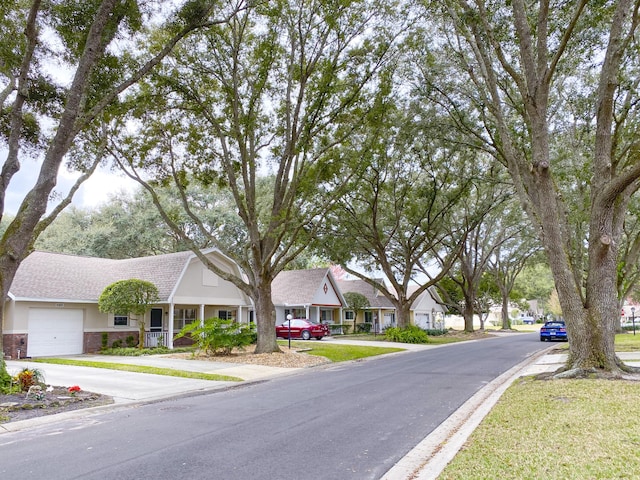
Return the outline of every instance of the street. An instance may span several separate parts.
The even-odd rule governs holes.
[[[0,436],[0,473],[3,478],[38,479],[222,479],[378,479],[471,396],[494,378],[545,347],[533,333],[508,335],[480,341],[455,344],[418,352],[411,352],[306,370],[296,374],[229,390],[126,408]]]

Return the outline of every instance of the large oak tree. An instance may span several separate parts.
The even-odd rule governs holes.
[[[410,308],[417,298],[444,277],[460,252],[467,234],[481,215],[460,222],[460,212],[467,203],[474,216],[483,208],[492,206],[473,202],[474,193],[488,178],[474,150],[444,138],[437,111],[414,104],[407,98],[402,98],[402,76],[390,77],[386,98],[382,100],[375,123],[371,124],[367,134],[350,154],[358,159],[364,170],[352,181],[327,218],[317,243],[325,255],[343,266],[346,271],[375,287],[394,305],[397,325],[402,328],[410,325]],[[382,274],[388,283],[380,284],[375,280]]]
[[[275,335],[275,319],[271,291],[272,280],[304,250],[326,211],[341,194],[346,181],[353,175],[354,167],[341,156],[338,147],[349,143],[360,131],[372,108],[377,88],[377,74],[388,56],[397,30],[389,10],[391,3],[374,0],[342,1],[280,1],[258,2],[224,26],[217,26],[187,43],[172,56],[172,63],[155,76],[133,101],[139,108],[136,117],[126,126],[137,125],[137,131],[113,144],[111,152],[128,174],[153,193],[160,181],[177,187],[185,210],[210,242],[238,263],[246,274],[242,278],[221,270],[202,256],[201,260],[215,273],[235,284],[254,301],[258,332],[256,353],[279,351]],[[191,186],[195,181],[230,191],[244,229],[214,228],[191,209]],[[160,198],[155,197],[157,207],[169,225],[175,225]],[[197,256],[202,254],[192,245]]]
[[[521,202],[539,233],[554,277],[570,340],[569,374],[594,371],[618,374],[627,368],[616,356],[614,350],[615,325],[619,314],[617,291],[619,247],[628,203],[640,185],[640,165],[635,137],[637,133],[638,52],[636,43],[639,1],[635,0],[604,2],[522,1],[444,0],[435,3],[441,6],[441,26],[437,47],[444,55],[442,68],[449,83],[440,90],[448,92],[438,100],[449,105],[453,118],[485,146],[509,170]],[[588,133],[579,138],[574,136],[575,146],[567,148],[566,137],[571,132]],[[587,192],[583,202],[575,195],[577,191]],[[465,119],[457,113],[463,110],[468,113]],[[472,118],[481,128],[470,126]],[[571,222],[582,217],[585,223]]]
[[[195,0],[177,6],[174,12],[167,11],[165,2],[137,2],[133,0],[47,1],[0,2],[0,16],[3,33],[0,43],[0,133],[7,150],[0,179],[0,218],[4,214],[7,191],[16,174],[27,161],[38,165],[35,181],[0,239],[0,326],[5,300],[16,271],[40,234],[70,202],[79,185],[92,173],[103,157],[105,141],[103,126],[123,112],[118,97],[157,66],[176,44],[196,29],[222,21],[212,19],[215,2]],[[66,158],[70,167],[82,173],[78,181],[67,194],[54,192],[59,170]],[[233,8],[221,16],[232,16],[238,8]],[[4,371],[4,362],[0,356],[0,370]],[[164,19],[161,27],[157,19]]]

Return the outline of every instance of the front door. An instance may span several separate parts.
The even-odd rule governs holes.
[[[158,308],[153,308],[155,309],[151,309],[150,332],[162,332],[162,324],[163,310]]]

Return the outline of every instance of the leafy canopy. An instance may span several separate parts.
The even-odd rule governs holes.
[[[344,292],[344,297],[347,302],[349,308],[354,310],[356,312],[363,310],[370,307],[370,303],[368,299],[363,294],[356,292]]]
[[[99,298],[98,306],[100,311],[104,313],[129,313],[137,315],[143,315],[149,307],[159,301],[159,296],[157,287],[152,282],[136,279],[129,279],[115,282],[105,288]]]

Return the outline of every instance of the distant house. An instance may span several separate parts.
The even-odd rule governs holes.
[[[423,291],[413,303],[410,311],[411,319],[411,323],[423,329],[444,329],[445,325],[444,321],[445,309],[437,300],[439,300],[438,296],[434,289],[428,288]],[[410,287],[409,295],[416,291],[419,287]]]
[[[304,270],[292,270],[280,272],[272,282],[272,300],[274,304],[276,313],[276,325],[282,324],[290,314],[293,318],[305,318],[319,323],[340,324],[343,309],[346,303],[329,268],[320,268]]]
[[[344,319],[346,324],[371,324],[370,331],[375,332],[379,332],[388,327],[395,326],[395,307],[389,299],[376,287],[361,279],[353,280],[339,280],[338,285],[343,294],[350,292],[358,293],[366,297],[369,302],[369,307],[360,312],[355,312],[347,307],[344,312]],[[376,279],[376,283],[383,284],[383,279]]]
[[[153,282],[159,290],[160,301],[146,313],[145,320],[147,333],[146,344],[153,346],[161,343],[172,348],[175,334],[186,324],[211,317],[232,318],[245,323],[252,320],[253,308],[248,297],[234,285],[214,274],[190,251],[140,258],[117,260],[49,253],[36,251],[27,257],[20,266],[10,289],[4,312],[3,329],[4,354],[12,358],[76,354],[99,351],[105,336],[108,344],[131,337],[138,344],[138,323],[125,312],[101,313],[98,309],[98,299],[105,287],[116,281],[134,278]],[[215,249],[203,251],[213,263],[227,272],[242,275],[237,264]]]

